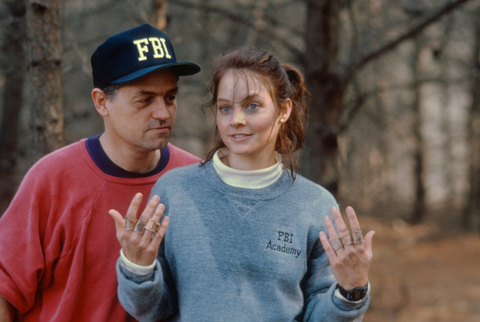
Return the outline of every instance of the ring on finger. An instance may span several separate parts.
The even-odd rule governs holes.
[[[352,233],[353,243],[353,244],[357,244],[365,242],[364,241],[363,235],[361,230],[358,230]]]
[[[329,241],[332,247],[335,252],[341,248],[343,248],[343,245],[341,241],[338,237],[333,237],[329,239]]]
[[[138,220],[135,228],[135,231],[141,235],[143,235],[145,230],[145,227],[147,223],[142,220]]]
[[[343,245],[347,245],[352,244],[352,238],[349,232],[347,230],[347,232],[343,234],[340,236],[339,237]]]
[[[157,233],[160,228],[160,224],[156,221],[152,219],[150,219],[147,224],[145,228],[145,229],[150,231],[154,234],[158,234]]]
[[[135,227],[136,223],[136,219],[128,218],[130,217],[125,217],[125,222],[124,227],[125,225],[125,230],[133,230]]]

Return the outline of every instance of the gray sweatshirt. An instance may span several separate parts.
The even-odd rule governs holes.
[[[117,263],[117,272],[119,284],[118,293],[120,301],[127,311],[140,321],[155,321],[164,318],[174,321],[360,321],[369,304],[369,296],[363,301],[349,302],[334,295],[336,284],[327,256],[317,235],[321,230],[326,231],[323,220],[337,204],[331,194],[318,185],[298,175],[294,183],[285,172],[273,185],[259,189],[249,189],[230,186],[223,182],[210,162],[203,167],[195,165],[172,170],[160,178],[153,189],[151,195],[159,195],[166,208],[164,215],[171,217],[165,238],[161,245],[155,270],[146,276],[135,275]]]

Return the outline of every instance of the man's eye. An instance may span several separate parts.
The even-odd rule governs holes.
[[[141,103],[148,103],[152,101],[152,97],[150,97],[140,100]]]

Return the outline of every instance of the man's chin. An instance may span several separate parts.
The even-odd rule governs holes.
[[[168,140],[164,142],[158,147],[158,149],[162,149],[166,147],[168,144]]]
[[[165,138],[159,139],[153,144],[152,149],[152,150],[156,150],[165,148],[168,144],[170,136]]]

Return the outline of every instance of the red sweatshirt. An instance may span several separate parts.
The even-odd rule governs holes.
[[[0,292],[21,314],[21,321],[134,321],[124,310],[118,301],[115,264],[119,256],[120,245],[117,239],[114,222],[108,212],[110,208],[118,209],[124,216],[135,193],[140,192],[145,196],[140,209],[144,208],[152,187],[159,177],[170,169],[195,163],[200,159],[170,144],[170,159],[165,169],[158,174],[142,178],[121,178],[108,175],[100,170],[87,151],[84,139],[52,153],[35,164],[24,178],[12,203],[0,220]]]

